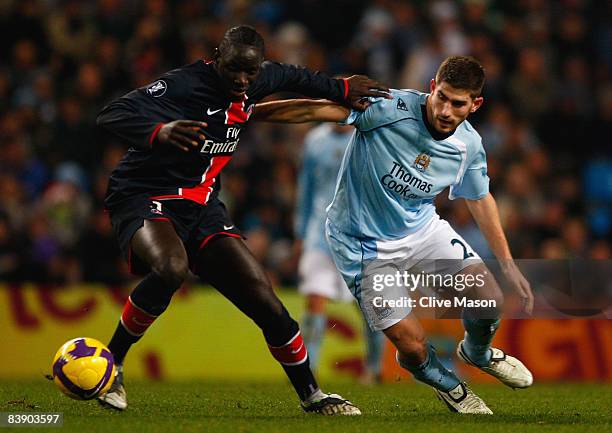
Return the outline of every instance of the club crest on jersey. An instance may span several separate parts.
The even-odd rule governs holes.
[[[413,164],[413,167],[422,172],[426,170],[428,167],[431,161],[431,156],[425,153],[420,153],[416,158]]]
[[[150,205],[150,212],[154,214],[161,215],[163,215],[163,213],[161,209],[162,205],[160,201],[152,201]]]
[[[165,81],[163,80],[157,80],[146,88],[147,93],[156,98],[160,97],[164,95],[167,89],[167,85]]]
[[[401,98],[398,98],[397,109],[400,110],[405,111],[409,111],[408,108],[405,103]]]

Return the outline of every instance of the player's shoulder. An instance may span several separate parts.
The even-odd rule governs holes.
[[[470,141],[477,143],[482,143],[482,138],[474,126],[467,119],[462,122],[460,127],[457,130],[457,132]]]
[[[265,61],[261,63],[259,76],[260,76],[272,73],[276,73],[286,67],[288,66],[284,64],[276,61],[269,60],[265,60]]]
[[[410,89],[390,89],[390,96],[393,98],[376,98],[372,100],[371,108],[374,109],[384,110],[390,117],[404,117],[410,115],[415,116],[420,110],[420,105],[425,98],[426,94]]]
[[[212,68],[212,65],[208,64],[201,60],[199,60],[192,63],[181,66],[177,68],[171,70],[163,74],[160,78],[171,77],[175,78],[182,77],[190,76],[200,74],[208,68]]]
[[[398,104],[397,103],[399,111],[402,109],[401,102],[403,102],[409,110],[414,111],[420,111],[420,106],[424,103],[426,98],[428,94],[412,89],[391,89],[391,94]]]
[[[466,119],[460,126],[455,133],[456,136],[467,144],[473,150],[477,151],[484,146],[482,146],[482,138],[473,125]]]
[[[265,60],[261,63],[261,67],[262,69],[271,68],[276,68],[281,66],[281,63],[276,61],[270,60]]]
[[[196,61],[196,62],[173,69],[164,73],[154,81],[142,88],[148,95],[157,98],[166,95],[183,95],[187,93],[189,89],[202,75],[202,71],[206,66],[203,61]]]
[[[366,108],[364,117],[361,123],[361,130],[367,130],[394,123],[407,118],[419,119],[420,106],[426,95],[415,90],[409,89],[391,89],[390,94],[391,98],[370,98],[371,104]]]

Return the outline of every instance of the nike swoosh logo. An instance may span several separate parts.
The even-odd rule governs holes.
[[[302,348],[303,348],[304,344],[303,343],[295,350],[291,350],[292,355],[293,354],[295,354],[299,353]]]
[[[229,226],[223,225],[224,230],[229,230],[235,227],[235,225],[231,225]]]
[[[211,110],[209,107],[207,110],[207,115],[213,115],[221,111],[223,109]]]
[[[148,326],[153,322],[149,323],[144,323],[140,321],[135,317],[132,318],[133,323],[134,323],[139,326]]]

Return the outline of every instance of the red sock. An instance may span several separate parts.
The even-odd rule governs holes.
[[[130,297],[128,297],[123,310],[121,318],[121,323],[126,330],[132,335],[137,337],[142,336],[157,317],[146,312],[134,304]]]
[[[299,330],[287,343],[280,347],[276,347],[268,345],[270,351],[277,361],[286,366],[295,366],[303,363],[307,360],[308,354]]]

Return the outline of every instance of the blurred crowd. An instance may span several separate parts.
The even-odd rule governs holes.
[[[470,54],[480,59],[486,70],[485,105],[471,120],[481,133],[488,156],[491,184],[515,258],[611,258],[612,223],[612,83],[612,39],[611,8],[608,2],[589,0],[522,0],[511,2],[497,0],[429,1],[267,0],[0,0],[0,143],[0,281],[33,281],[51,283],[101,282],[120,285],[129,277],[102,203],[109,174],[126,150],[122,144],[95,129],[95,115],[109,100],[153,81],[161,72],[210,56],[228,27],[242,23],[253,24],[265,38],[267,59],[307,66],[330,74],[365,73],[396,88],[412,88],[425,91],[439,64],[447,55]],[[296,259],[293,250],[292,220],[303,137],[313,125],[286,126],[254,123],[249,126],[231,163],[224,171],[222,196],[252,249],[277,285],[295,285]],[[439,199],[440,212],[485,258],[491,255],[463,203]]]

